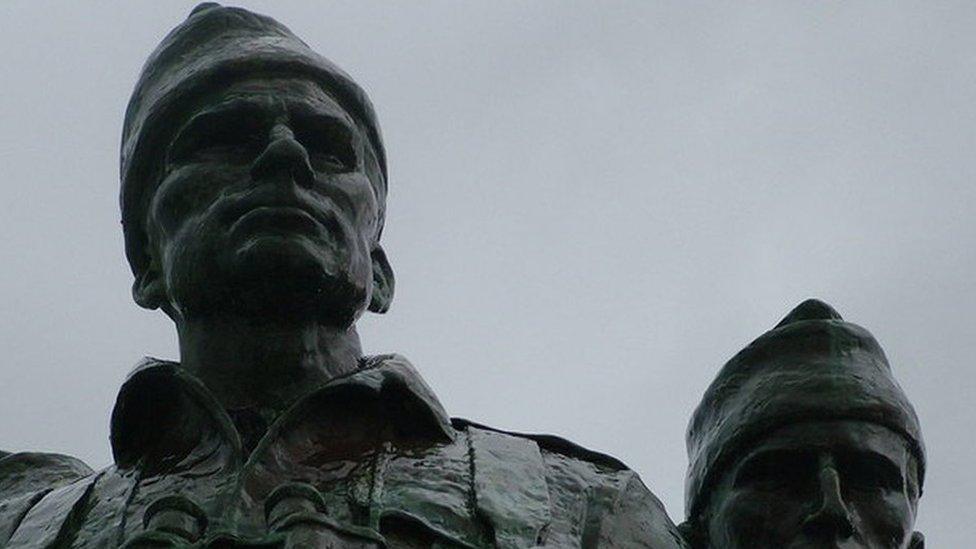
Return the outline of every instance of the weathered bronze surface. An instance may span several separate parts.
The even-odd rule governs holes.
[[[122,214],[127,256],[135,276],[133,295],[140,306],[164,311],[176,323],[181,363],[147,359],[136,367],[120,390],[110,422],[114,465],[96,473],[72,457],[22,452],[0,456],[0,545],[7,547],[363,547],[419,548],[624,547],[671,548],[684,546],[672,521],[635,473],[616,460],[555,437],[508,433],[449,416],[413,367],[401,356],[363,357],[354,323],[364,311],[386,312],[393,297],[394,275],[380,243],[387,185],[386,160],[376,118],[365,92],[350,78],[271,18],[210,3],[201,5],[162,41],[146,63],[126,112],[121,150]]]
[[[842,547],[921,549],[925,543],[913,526],[927,463],[918,420],[875,338],[820,301],[808,300],[724,365],[694,414],[688,432],[687,520],[677,528],[635,473],[615,459],[552,436],[509,433],[449,416],[415,369],[400,355],[363,356],[354,324],[363,312],[385,313],[394,294],[394,273],[381,245],[388,176],[379,124],[366,94],[351,78],[272,19],[243,10],[202,3],[158,45],[143,69],[125,116],[121,150],[122,220],[136,303],[165,312],[175,323],[180,343],[180,363],[147,358],[138,364],[120,389],[110,423],[114,465],[96,473],[75,458],[53,454],[0,452],[0,545],[11,548],[200,547],[578,548],[731,549]]]
[[[776,327],[751,343],[724,366],[695,411],[688,430],[689,467],[686,485],[687,522],[681,526],[691,546],[698,548],[746,549],[820,547],[919,549],[925,545],[922,535],[912,531],[925,472],[925,452],[916,412],[892,375],[887,359],[877,341],[864,328],[844,321],[828,304],[810,299],[793,310]]]

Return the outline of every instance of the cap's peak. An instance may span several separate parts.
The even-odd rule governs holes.
[[[832,307],[828,304],[818,299],[811,298],[804,301],[797,306],[773,328],[776,329],[796,322],[808,320],[843,320],[840,314]]]

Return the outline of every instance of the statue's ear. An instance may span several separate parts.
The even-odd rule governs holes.
[[[395,284],[395,280],[393,271],[384,251],[378,243],[371,252],[372,268],[372,295],[368,310],[375,313],[385,313],[389,308],[392,302]]]
[[[908,545],[909,549],[924,549],[925,544],[924,537],[921,533],[916,531],[912,535],[911,541]]]
[[[141,307],[152,310],[157,309],[164,305],[166,298],[166,293],[159,270],[153,264],[152,263],[136,275],[133,285],[132,290],[134,301]]]

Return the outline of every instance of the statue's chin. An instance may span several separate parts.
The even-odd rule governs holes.
[[[188,283],[176,288],[175,295],[179,298],[180,308],[189,316],[236,315],[253,317],[263,321],[312,321],[343,326],[351,324],[366,307],[371,277],[368,260],[358,260],[344,249],[336,253],[304,237],[285,237],[272,235],[247,239],[226,261],[209,257],[210,267],[206,273],[199,271],[181,279]]]
[[[302,319],[341,324],[351,323],[365,307],[367,295],[367,277],[357,274],[346,257],[317,253],[302,246],[288,244],[275,247],[268,253],[262,253],[263,244],[251,249],[247,258],[234,273],[235,285],[239,290],[237,302],[245,308],[239,312],[284,319]]]

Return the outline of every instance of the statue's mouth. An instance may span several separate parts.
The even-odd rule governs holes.
[[[325,204],[311,203],[294,194],[277,189],[263,189],[249,194],[227,205],[225,219],[229,226],[229,234],[236,235],[270,232],[285,235],[290,234],[310,236],[319,236],[342,231],[342,215],[331,203]]]
[[[315,234],[326,232],[326,227],[318,219],[305,209],[292,206],[258,206],[248,211],[238,218],[230,227],[231,234],[238,234],[242,232],[265,232],[269,231],[286,233]]]

